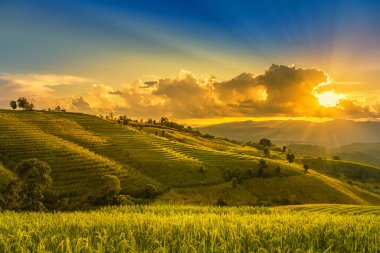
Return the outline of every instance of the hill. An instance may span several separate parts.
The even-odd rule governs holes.
[[[288,149],[297,154],[301,156],[308,156],[316,158],[329,158],[336,157],[340,159],[355,162],[363,163],[377,167],[380,167],[380,159],[378,155],[380,152],[380,143],[352,143],[352,144],[335,147],[331,148],[324,146],[315,145],[307,144],[291,144],[287,145]]]
[[[298,120],[275,120],[271,121],[252,121],[225,123],[198,128],[200,131],[209,133],[217,136],[221,136],[245,142],[250,141],[257,141],[262,138],[269,138],[275,143],[280,145],[293,143],[322,145],[332,147],[347,145],[356,142],[380,142],[380,122],[357,122],[349,120],[334,120],[320,123]]]
[[[304,158],[303,163],[308,165],[314,170],[327,175],[347,182],[350,184],[354,184],[369,191],[374,192],[380,194],[380,169],[369,165],[360,163],[345,161],[336,160],[322,159]]]
[[[365,163],[380,167],[380,159],[379,155],[380,151],[380,141],[375,143],[354,143],[330,149],[329,152],[332,155],[338,155],[341,159]]]
[[[83,208],[89,196],[98,191],[108,175],[115,175],[121,182],[122,193],[137,199],[145,199],[146,187],[150,185],[157,189],[158,197],[155,202],[169,202],[207,204],[214,204],[221,199],[232,205],[242,205],[264,203],[336,203],[359,204],[380,204],[380,197],[357,187],[312,171],[305,175],[300,164],[290,164],[284,161],[284,154],[273,149],[271,159],[265,159],[267,166],[264,178],[258,178],[257,173],[259,161],[263,158],[263,152],[255,148],[217,138],[207,138],[184,131],[148,124],[137,124],[119,125],[117,121],[84,114],[60,112],[24,111],[16,111],[0,110],[0,148],[1,160],[6,169],[2,168],[7,176],[21,159],[36,158],[49,164],[52,169],[53,184],[48,191],[55,197],[56,208]],[[236,188],[231,182],[234,177],[237,182]],[[276,169],[279,165],[281,173],[277,176]]]

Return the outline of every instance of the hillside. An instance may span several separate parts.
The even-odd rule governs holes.
[[[115,175],[120,179],[123,193],[138,199],[143,198],[146,185],[154,185],[158,191],[156,202],[169,202],[207,204],[215,204],[218,199],[223,199],[232,205],[242,205],[264,203],[290,204],[301,203],[321,203],[380,204],[380,196],[371,193],[354,186],[312,171],[305,175],[300,165],[287,163],[283,159],[284,154],[272,150],[272,159],[264,159],[268,165],[264,178],[257,178],[258,161],[263,157],[262,151],[218,138],[205,138],[176,130],[148,125],[120,125],[113,121],[94,116],[74,113],[31,111],[33,112],[0,110],[0,148],[1,160],[6,169],[0,167],[1,183],[8,177],[16,164],[23,159],[34,158],[47,162],[52,168],[53,184],[49,190],[63,205],[79,208],[88,196],[99,190],[107,175]],[[231,181],[235,177],[239,180],[236,188],[232,186]],[[277,175],[275,171],[277,166],[281,166],[281,174]]]
[[[359,142],[346,145],[335,148],[330,149],[328,153],[339,156],[341,159],[359,162],[365,163],[380,167],[380,155],[379,157],[380,149],[380,142],[374,143],[357,143]]]
[[[250,141],[257,141],[262,138],[269,138],[275,143],[280,145],[292,143],[313,144],[335,147],[350,144],[356,142],[380,142],[380,122],[357,122],[349,120],[334,120],[320,123],[298,120],[275,120],[271,121],[252,121],[225,123],[198,128],[200,131],[209,133],[217,136],[221,136],[245,142]]]
[[[316,158],[328,158],[337,157],[340,159],[348,161],[363,163],[376,167],[380,167],[380,158],[378,154],[380,153],[380,143],[352,143],[352,144],[331,148],[325,146],[321,146],[308,144],[291,144],[287,145],[288,149],[300,156],[308,156]]]
[[[380,169],[369,165],[360,163],[345,161],[336,160],[322,159],[304,158],[303,163],[308,165],[314,170],[327,175],[358,186],[372,192],[380,194]]]

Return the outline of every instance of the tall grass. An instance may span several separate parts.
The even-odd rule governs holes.
[[[308,252],[378,252],[380,245],[380,216],[369,214],[354,215],[350,214],[336,214],[316,212],[296,212],[263,208],[252,208],[248,207],[236,208],[174,206],[153,206],[143,207],[136,206],[132,207],[108,208],[93,212],[55,213],[19,213],[5,212],[0,215],[0,252],[7,252]]]

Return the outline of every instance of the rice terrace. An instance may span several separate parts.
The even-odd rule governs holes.
[[[0,252],[277,252],[380,252],[380,122],[379,55],[380,4],[375,1],[290,1],[280,0],[258,1],[205,1],[49,0],[1,0],[0,8]]]

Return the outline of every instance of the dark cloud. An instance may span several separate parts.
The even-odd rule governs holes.
[[[157,82],[159,81],[146,81],[142,87],[143,88],[150,88],[159,83]]]
[[[87,111],[91,111],[91,107],[90,107],[89,103],[86,102],[83,98],[84,97],[78,97],[80,98],[73,99],[72,102],[72,108],[75,110],[89,112]]]
[[[124,93],[118,90],[116,91],[109,92],[109,94],[114,95],[121,95]]]

